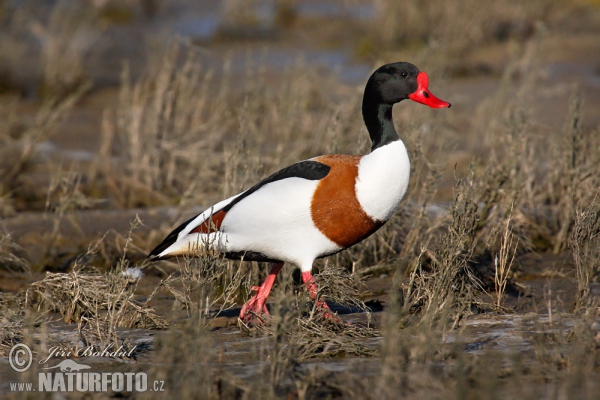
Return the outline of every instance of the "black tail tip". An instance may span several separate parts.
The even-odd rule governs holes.
[[[163,259],[163,257],[158,256],[163,249],[160,249],[160,246],[151,251],[147,256],[147,258],[151,261],[157,261]]]

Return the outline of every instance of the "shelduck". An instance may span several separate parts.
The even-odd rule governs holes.
[[[176,256],[197,255],[208,247],[226,258],[273,263],[264,284],[254,288],[256,294],[242,307],[240,319],[247,321],[262,313],[268,314],[266,301],[277,274],[286,262],[301,268],[303,281],[312,297],[316,296],[317,288],[311,272],[315,259],[335,254],[363,240],[379,229],[395,212],[408,187],[410,171],[410,163],[404,143],[399,139],[392,120],[392,106],[406,98],[433,108],[449,108],[451,104],[433,96],[428,88],[428,75],[410,63],[400,62],[381,66],[369,77],[363,97],[362,114],[372,142],[371,153],[364,155],[325,155],[298,162],[280,170],[243,192],[220,202],[182,224],[167,236],[148,256],[153,259],[163,259]]]

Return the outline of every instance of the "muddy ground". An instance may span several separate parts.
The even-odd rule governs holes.
[[[344,34],[348,27],[372,19],[375,12],[371,3],[351,2],[345,9],[336,2],[298,2],[297,20],[292,27],[284,29],[274,24],[270,9],[265,8],[261,17],[265,20],[253,28],[236,28],[223,24],[223,9],[218,1],[206,1],[199,4],[180,2],[161,10],[154,18],[135,15],[130,22],[113,26],[104,33],[98,50],[90,59],[87,71],[94,86],[73,109],[60,128],[44,143],[32,166],[25,172],[28,183],[34,187],[48,186],[51,177],[43,167],[49,164],[82,170],[97,161],[103,110],[115,104],[119,91],[121,65],[128,61],[134,79],[141,74],[145,64],[147,47],[173,36],[196,46],[208,66],[219,67],[227,56],[233,60],[233,75],[243,74],[247,57],[254,58],[274,81],[282,78],[285,67],[302,57],[304,63],[335,77],[351,96],[360,96],[362,86],[374,66],[407,55],[400,49],[393,53],[367,57],[357,55],[356,45],[361,31]],[[59,223],[58,234],[48,250],[48,233],[52,231],[57,218],[44,210],[44,197],[32,199],[24,195],[16,199],[15,213],[0,221],[0,230],[11,235],[32,267],[31,273],[0,270],[0,292],[7,296],[26,290],[30,283],[43,279],[47,272],[69,272],[77,255],[84,253],[89,244],[106,233],[115,253],[137,215],[144,224],[134,231],[135,250],[131,262],[142,262],[144,254],[159,241],[157,230],[162,233],[175,225],[175,221],[202,210],[207,204],[198,204],[183,211],[172,205],[123,210],[109,198],[100,198],[90,210],[72,212]],[[449,346],[458,343],[464,353],[475,356],[489,350],[511,355],[520,354],[524,363],[536,363],[536,336],[556,331],[567,332],[576,325],[580,317],[571,313],[577,290],[576,265],[569,250],[556,255],[548,251],[518,253],[504,303],[505,313],[479,313],[468,318],[459,330],[443,338]],[[600,8],[591,5],[586,11],[540,33],[536,58],[541,72],[535,87],[535,118],[539,127],[560,128],[567,122],[569,100],[577,87],[585,102],[584,126],[590,130],[600,125]],[[432,91],[452,103],[453,123],[470,120],[473,109],[498,91],[511,48],[503,42],[484,46],[469,55],[468,73],[445,74],[439,81],[430,74]],[[238,306],[226,311],[211,321],[209,336],[217,357],[210,365],[247,382],[263,377],[269,364],[268,357],[256,356],[268,353],[269,337],[252,337],[241,332],[237,324]],[[158,366],[152,352],[156,337],[181,329],[190,316],[186,311],[174,307],[175,298],[167,293],[160,293],[149,304],[171,324],[168,330],[122,329],[120,335],[141,349],[136,360],[86,357],[76,361],[91,365],[95,371],[149,371]],[[372,308],[372,326],[380,329],[389,300],[388,291],[394,288],[393,269],[385,269],[374,275],[365,274],[358,296]],[[381,363],[380,357],[316,357],[300,364],[300,369],[369,376],[376,374]],[[459,141],[442,174],[435,203],[444,207],[452,200],[456,171],[466,171],[470,161],[480,156],[472,147]],[[59,314],[53,314],[42,332],[32,333],[34,342],[77,342],[77,324],[63,323]],[[167,272],[176,270],[176,265],[166,263],[156,267],[147,267],[135,293],[141,299],[149,295]],[[37,85],[26,80],[36,72],[24,70],[18,85],[25,94],[18,106],[20,113],[34,115],[39,106]],[[7,357],[0,359],[0,396],[18,396],[10,391],[9,383],[27,379],[10,369]],[[366,324],[366,314],[333,304],[343,321]],[[356,339],[359,343],[376,350],[382,346],[383,336],[377,333],[375,337]],[[600,318],[596,317],[591,336],[600,341]],[[592,282],[592,297],[600,298],[600,283]],[[545,391],[543,380],[531,383],[552,398],[552,390]],[[600,391],[596,384],[588,393],[597,395]],[[48,349],[40,348],[36,360]]]

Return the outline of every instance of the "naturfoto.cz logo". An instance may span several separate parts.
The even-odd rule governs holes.
[[[89,371],[92,367],[86,364],[76,362],[70,359],[64,359],[57,364],[52,366],[41,368],[43,370],[50,370],[50,372],[38,372],[37,388],[33,387],[33,382],[25,383],[10,383],[11,391],[26,392],[38,391],[43,392],[130,392],[163,391],[164,381],[153,381],[152,387],[148,387],[148,381],[147,374],[143,372],[97,372]],[[33,355],[30,348],[24,344],[16,344],[9,353],[9,365],[17,372],[25,372],[32,366]],[[110,352],[110,347],[100,352],[93,352],[95,356],[106,356],[115,354],[117,351]],[[55,348],[50,349],[51,355],[39,363],[44,364],[53,356],[60,352]]]

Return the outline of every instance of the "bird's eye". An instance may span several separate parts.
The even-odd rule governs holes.
[[[402,72],[401,75],[403,78],[407,77],[407,73],[406,72]]]

